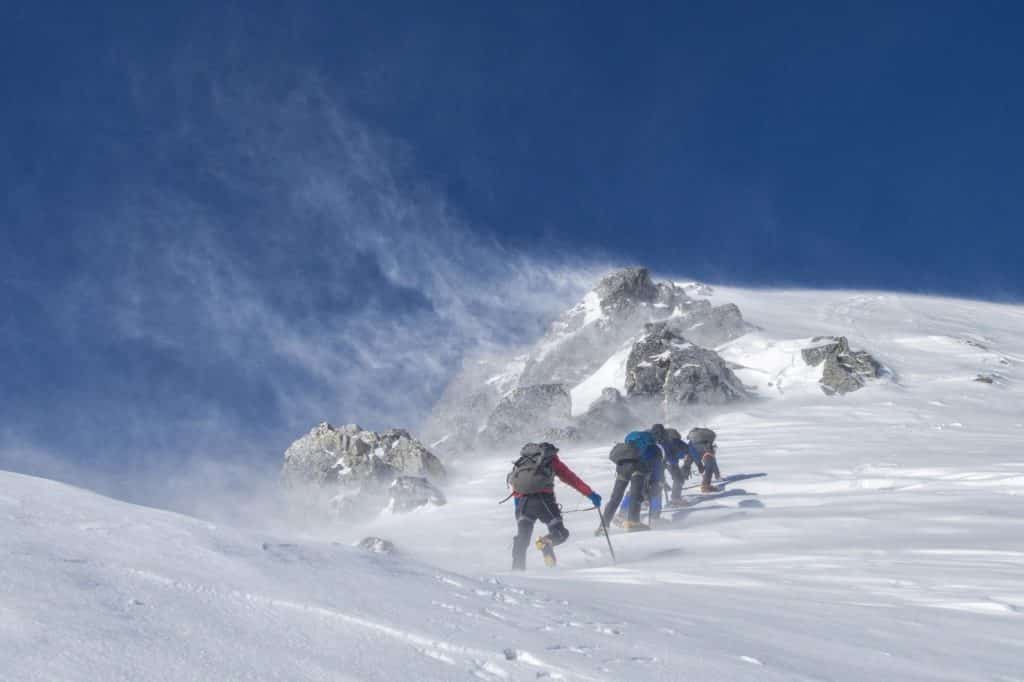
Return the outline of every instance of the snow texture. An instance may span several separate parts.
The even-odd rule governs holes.
[[[365,525],[272,535],[135,506],[50,481],[0,472],[0,679],[23,682],[47,680],[681,680],[1020,680],[1024,674],[1024,536],[1019,529],[1024,487],[1024,372],[1024,307],[873,292],[755,291],[716,286],[712,297],[736,303],[760,330],[717,348],[761,399],[722,407],[675,426],[684,432],[697,423],[716,429],[723,474],[751,474],[728,482],[723,493],[703,496],[686,489],[687,506],[671,511],[653,533],[611,533],[619,561],[614,565],[586,500],[564,485],[556,487],[572,537],[558,549],[559,568],[547,570],[532,549],[526,574],[509,573],[512,506],[494,504],[505,495],[504,478],[517,450],[470,458],[449,489],[447,506],[421,508],[405,515],[381,514]],[[818,388],[821,370],[804,364],[800,350],[827,333],[866,349],[895,374],[848,395],[827,397]],[[605,444],[563,446],[560,458],[604,495],[614,476]],[[394,553],[376,553],[353,546],[368,536],[395,543]],[[1003,380],[990,384],[973,380],[995,371]]]
[[[744,320],[737,305],[690,298],[685,288],[671,282],[655,282],[647,268],[633,267],[610,272],[590,292],[551,323],[546,333],[530,347],[466,361],[446,389],[422,429],[428,441],[439,445],[442,454],[459,457],[504,439],[503,422],[516,424],[515,432],[597,438],[618,429],[620,416],[641,413],[652,419],[665,409],[650,391],[632,392],[626,380],[629,348],[643,342],[647,323],[660,322],[678,336],[708,349],[678,366],[670,379],[662,382],[663,403],[712,404],[728,399],[747,395],[738,381],[734,382],[711,348],[740,337],[755,328]],[[562,384],[571,393],[571,422],[557,410],[551,423],[535,422],[539,415],[520,397],[535,386]],[[631,398],[640,394],[640,400],[631,400],[628,409],[611,409],[608,404],[589,410],[610,387]],[[717,390],[720,379],[731,386],[727,391]],[[528,408],[522,415],[514,415],[514,409]],[[695,289],[710,292],[708,287]]]
[[[606,388],[613,388],[624,394],[626,390],[626,367],[632,348],[631,342],[610,357],[598,370],[571,390],[572,408],[572,416],[579,416],[587,412],[593,403],[602,396],[602,391]]]

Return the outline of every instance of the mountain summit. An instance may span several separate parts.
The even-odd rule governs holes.
[[[655,282],[646,267],[631,267],[607,274],[579,302],[564,312],[535,344],[505,357],[476,357],[467,359],[433,410],[426,427],[426,435],[442,452],[529,438],[571,439],[600,436],[638,419],[649,420],[683,405],[716,404],[749,398],[741,382],[713,349],[752,330],[735,304],[715,305],[704,299],[692,298],[685,286],[671,281]],[[666,345],[653,341],[654,337],[672,340]]]

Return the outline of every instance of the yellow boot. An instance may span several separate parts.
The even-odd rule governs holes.
[[[650,530],[650,526],[641,522],[637,521],[632,521],[628,520],[624,522],[623,527],[627,532],[634,532]]]
[[[545,565],[549,567],[554,567],[558,563],[553,548],[553,544],[549,536],[541,536],[536,540],[535,545],[542,553]]]

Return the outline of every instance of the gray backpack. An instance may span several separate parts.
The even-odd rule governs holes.
[[[712,430],[708,428],[697,427],[690,430],[687,436],[688,441],[703,452],[711,451],[715,450],[714,444],[716,437],[716,433]]]
[[[533,494],[552,488],[554,484],[553,460],[557,452],[553,446],[547,443],[527,443],[521,450],[520,454],[507,478],[507,482],[512,488],[515,493],[526,495]]]
[[[613,462],[617,465],[626,461],[635,461],[639,459],[640,454],[636,448],[630,443],[623,442],[615,445],[609,453],[609,460]]]

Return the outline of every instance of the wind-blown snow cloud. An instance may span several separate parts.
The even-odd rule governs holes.
[[[14,404],[4,443],[50,451],[82,468],[175,470],[167,461],[198,456],[271,463],[291,439],[320,420],[360,423],[367,427],[414,426],[423,418],[465,352],[475,349],[526,344],[542,332],[542,324],[590,285],[602,268],[577,261],[513,251],[467,226],[428,183],[419,182],[410,150],[354,119],[323,82],[307,78],[283,88],[212,80],[171,97],[136,83],[136,101],[143,114],[158,103],[167,118],[145,149],[117,152],[132,171],[130,181],[107,184],[105,193],[83,208],[75,234],[75,265],[56,283],[25,285],[54,338],[16,338],[10,345],[38,342],[48,347],[59,378],[36,403]],[[0,466],[31,470],[10,446]]]

